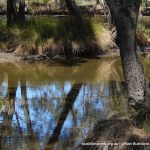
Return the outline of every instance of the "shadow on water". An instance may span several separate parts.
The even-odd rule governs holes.
[[[125,86],[122,75],[122,71],[120,65],[120,61],[118,58],[112,59],[104,58],[106,59],[100,59],[94,60],[90,59],[78,66],[68,67],[56,65],[57,66],[50,66],[43,64],[32,65],[30,64],[1,64],[0,67],[0,137],[0,145],[2,150],[9,149],[20,149],[24,150],[41,149],[51,149],[62,150],[74,148],[85,139],[97,120],[105,120],[117,113],[123,117],[128,117],[128,110],[126,98]],[[149,68],[149,62],[145,60],[146,67],[145,72],[146,76],[149,76],[148,66]]]

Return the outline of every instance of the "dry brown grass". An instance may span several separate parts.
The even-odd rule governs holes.
[[[149,150],[150,146],[150,145],[142,145],[144,146],[138,145],[139,146],[133,145],[133,142],[138,143],[149,143],[150,139],[150,132],[146,131],[142,129],[137,129],[139,128],[134,127],[128,119],[115,118],[115,116],[114,115],[111,119],[107,120],[103,120],[98,122],[95,127],[93,131],[92,131],[84,142],[85,143],[91,143],[89,142],[96,143],[106,143],[106,145],[80,145],[77,148],[77,150],[102,150],[106,149],[117,150],[126,150],[124,149],[131,150],[136,149],[136,150],[140,149]],[[107,145],[109,143],[117,143],[117,145]],[[122,143],[131,143],[131,145],[125,145]]]
[[[140,46],[144,46],[150,44],[150,38],[142,32],[137,32],[137,39],[138,43]]]

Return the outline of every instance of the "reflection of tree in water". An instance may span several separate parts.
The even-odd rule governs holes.
[[[149,120],[150,122],[150,110],[145,107],[141,107],[141,109],[137,111],[132,108],[127,106],[127,100],[125,87],[125,83],[123,82],[118,82],[115,80],[111,81],[110,80],[109,89],[109,97],[110,95],[109,101],[109,105],[110,113],[106,119],[98,121],[92,131],[90,132],[89,133],[87,137],[84,141],[84,143],[106,143],[106,145],[105,144],[99,145],[78,145],[77,150],[105,149],[116,149],[139,150],[143,149],[145,150],[149,150],[150,148],[149,142],[150,140],[150,135],[149,128],[145,129],[143,125],[148,126],[150,125]],[[133,144],[130,146],[124,145],[121,143],[137,143],[137,145],[133,145]],[[109,143],[118,143],[118,145],[114,146],[107,145]],[[145,143],[145,145],[138,145],[138,143]],[[130,108],[133,111],[129,111]]]
[[[44,66],[40,64],[36,65],[37,64],[32,65],[28,64],[24,64],[20,65],[16,64],[10,64],[8,65],[4,64],[0,65],[0,71],[1,73],[5,73],[9,76],[15,80],[24,80],[28,81],[34,86],[42,85],[42,84],[50,82],[50,83],[55,82],[62,82],[67,81],[79,83],[87,83],[98,82],[106,80],[106,81],[110,80],[110,74],[112,74],[113,68],[113,66],[116,66],[115,62],[118,60],[117,58],[115,59],[103,59],[91,60],[84,63],[80,63],[76,66],[70,67],[56,65],[52,66]]]
[[[118,82],[114,80],[115,81],[110,81],[109,84],[109,108],[111,108],[110,111],[110,116],[112,112],[113,114],[113,111],[116,111],[120,113],[120,115],[125,115],[126,112],[126,115],[128,110],[127,107],[127,94],[125,88],[125,83],[123,81],[119,82]]]
[[[76,118],[76,121],[74,121],[78,124],[80,121],[80,128],[83,130],[77,133],[77,135],[73,137],[65,137],[65,140],[59,145],[58,143],[56,149],[60,149],[62,147],[66,147],[66,145],[71,148],[72,147],[70,146],[75,147],[75,145],[70,145],[70,144],[74,139],[74,144],[77,141],[82,138],[83,139],[85,138],[89,130],[93,128],[94,122],[98,119],[104,119],[106,118],[108,113],[113,111],[117,111],[117,112],[122,109],[122,111],[127,111],[125,107],[124,109],[124,104],[127,105],[127,104],[124,97],[123,102],[122,99],[123,96],[122,91],[124,88],[124,83],[122,82],[117,85],[119,90],[116,92],[115,90],[113,97],[108,97],[109,93],[109,86],[111,82],[106,83],[100,83],[100,84],[95,86],[86,84],[88,85],[83,84],[82,88],[80,91],[80,93],[77,101],[75,101],[73,109],[74,114]],[[120,94],[122,94],[120,100],[117,105],[118,105],[119,108],[114,107],[111,103],[115,100],[117,100],[114,98],[118,97],[119,99]],[[81,97],[82,99],[78,105],[78,107],[74,107],[76,106],[76,104]],[[114,83],[114,87],[117,91],[116,87],[115,80]],[[101,91],[100,92],[100,87],[102,87]],[[65,142],[66,140],[67,142],[67,143]],[[77,108],[80,107],[79,109]],[[108,105],[107,104],[108,101]],[[83,104],[83,108],[82,106]],[[92,111],[92,115],[91,113]]]
[[[22,128],[22,124],[20,121],[20,114],[17,114],[20,112],[17,112],[18,108],[19,107],[15,104],[17,88],[18,84],[15,79],[10,85],[9,83],[9,79],[12,79],[8,77],[8,85],[7,96],[4,98],[3,103],[4,108],[1,113],[1,114],[3,118],[2,122],[0,123],[0,127],[1,145],[1,149],[15,149],[18,147],[20,147],[22,149],[30,149],[34,148],[34,144],[31,145],[31,140],[34,140],[33,132],[32,131],[32,127],[29,114],[29,108],[26,95],[26,86],[24,83],[21,87],[22,101],[22,105],[24,113],[26,125],[27,125],[28,133],[26,136]],[[12,86],[13,84],[13,88]],[[16,109],[15,107],[16,105]]]
[[[65,103],[59,118],[57,122],[57,124],[50,139],[49,139],[48,143],[50,146],[54,145],[55,142],[57,142],[62,129],[64,123],[67,117],[70,110],[72,109],[74,102],[76,99],[82,86],[82,84],[74,84],[71,89],[69,93],[67,95],[65,99]],[[50,147],[48,146],[44,149],[50,149]]]
[[[124,115],[127,108],[125,98],[124,82],[122,81],[121,68],[118,61],[109,59],[107,60],[97,60],[99,61],[92,60],[92,64],[80,64],[82,65],[71,68],[63,68],[52,67],[50,71],[49,67],[43,68],[39,65],[34,67],[28,76],[29,69],[30,71],[32,67],[18,66],[12,66],[15,68],[13,72],[7,70],[7,66],[3,66],[4,72],[8,74],[9,82],[8,87],[10,97],[15,96],[20,87],[21,98],[16,97],[13,101],[7,100],[4,105],[6,112],[12,112],[10,118],[6,115],[3,121],[9,120],[9,129],[3,130],[9,132],[5,136],[6,141],[2,140],[3,147],[8,147],[12,146],[16,148],[20,147],[23,149],[29,149],[40,147],[45,147],[45,144],[48,139],[56,139],[49,142],[54,141],[51,147],[55,145],[56,149],[66,149],[66,147],[74,147],[84,138],[85,138],[90,129],[92,129],[97,116],[101,119],[106,119],[108,112],[110,119],[114,112],[119,112],[119,115]],[[70,110],[66,115],[67,116],[62,115],[66,106],[66,98],[72,90],[71,89],[80,82],[78,81],[83,81],[82,88],[80,87],[79,93],[75,101],[70,100],[72,106]],[[13,132],[13,137],[11,140],[11,144],[7,144],[8,138]],[[54,136],[59,135],[60,132],[59,140]],[[21,84],[17,86],[19,78]],[[118,121],[113,121],[113,117],[111,125]],[[57,77],[60,81],[56,82]],[[65,125],[69,122],[69,126]],[[20,137],[18,141],[17,135]],[[67,73],[67,75],[61,75]],[[16,112],[14,111],[16,106]],[[2,127],[2,121],[0,125]],[[67,84],[66,80],[69,81]],[[1,135],[2,133],[2,128],[1,129]],[[88,75],[88,70],[90,71]],[[57,144],[54,143],[57,141]]]
[[[47,132],[48,133],[54,129],[55,120],[59,120],[61,117],[59,112],[62,111],[62,107],[64,102],[64,98],[61,97],[65,97],[66,93],[63,88],[65,81],[63,84],[55,83],[50,83],[50,86],[47,86],[46,91],[43,95],[42,92],[42,88],[41,89],[37,86],[34,87],[34,84],[25,83],[22,76],[20,84],[22,96],[21,99],[22,97],[21,103],[22,101],[21,107],[23,108],[24,118],[20,115],[20,111],[18,111],[18,127],[20,128],[19,133],[25,135],[23,134],[27,132],[27,136],[24,136],[23,139],[22,139],[28,148],[29,149],[33,146],[33,142],[32,141],[31,143],[31,139],[36,141],[34,142],[41,142],[39,141],[34,137],[38,137],[41,139],[42,126],[47,129]],[[73,121],[76,125],[77,127],[70,126],[70,130],[68,135],[63,135],[65,140],[62,143],[65,148],[67,146],[66,141],[70,141],[69,143],[73,143],[70,145],[71,146],[76,143],[74,141],[74,144],[72,139],[73,139],[77,141],[80,137],[85,137],[81,134],[86,134],[88,130],[83,131],[78,128],[84,129],[88,129],[92,127],[95,118],[94,117],[92,122],[91,117],[95,115],[99,112],[100,112],[100,108],[97,108],[100,106],[101,100],[106,101],[104,100],[108,98],[101,98],[104,96],[108,97],[107,96],[107,87],[105,83],[100,83],[99,85],[95,86],[95,84],[86,84],[81,88],[79,96],[77,101],[80,101],[80,105],[76,104],[78,106],[72,108],[71,113],[67,113],[69,114],[67,115],[72,114]],[[47,127],[49,122],[45,120],[44,116],[41,116],[45,113],[48,116],[51,112],[55,118],[51,120],[50,131]],[[109,69],[112,65],[109,64],[111,61],[108,64],[104,61],[102,61],[102,65],[107,65],[107,66],[104,71],[108,74],[107,75],[106,80],[110,75],[110,71],[108,71]],[[39,97],[37,96],[30,99],[26,96],[29,91],[35,93],[39,93],[38,91],[40,91],[40,96]],[[77,75],[81,73],[80,77],[84,76],[84,71],[87,69],[81,71],[77,69],[78,70],[75,69],[78,72],[74,74]],[[27,129],[26,130],[22,129],[22,125],[21,118],[25,121]],[[16,74],[15,70],[13,74],[15,81],[19,79],[15,77],[21,75],[20,73]],[[97,66],[95,70],[101,74],[101,70],[98,68],[101,68]],[[93,78],[94,76],[94,71],[93,73],[91,72],[89,76]],[[98,64],[94,63],[91,69],[94,68],[95,65],[99,66]],[[103,87],[101,89],[102,93],[100,92],[99,87]],[[45,87],[44,86],[43,83],[41,87]],[[35,72],[36,74],[37,72],[37,68]],[[29,110],[33,110],[30,113]],[[93,112],[93,115],[91,115],[91,112]],[[63,129],[65,132],[68,131]],[[36,75],[33,76],[36,78]],[[74,69],[72,70],[74,73]],[[58,73],[54,73],[54,75],[56,74]],[[17,103],[20,101],[16,101]],[[56,103],[56,107],[54,107],[55,105]],[[79,111],[83,109],[83,111]],[[34,109],[34,113],[33,115],[33,111]],[[21,145],[21,141],[20,139],[20,143]],[[19,69],[21,69],[20,66]],[[41,82],[43,82],[42,79]],[[25,79],[27,78],[26,76]],[[98,100],[93,100],[96,99]]]
[[[26,90],[27,92],[26,87],[26,83],[20,85],[24,85],[25,86],[21,86],[21,90],[22,100],[22,105],[24,112],[25,117],[25,121],[27,125],[28,134],[31,136],[33,136],[32,126],[30,118],[29,108],[28,104],[27,95]]]
[[[5,143],[11,143],[11,138],[9,137],[14,136],[15,132],[15,128],[13,126],[12,128],[13,120],[13,116],[18,115],[15,112],[15,99],[17,87],[17,82],[16,84],[15,80],[12,87],[9,83],[9,76],[8,78],[8,87],[7,92],[8,90],[7,96],[5,97],[3,102],[5,107],[4,108],[1,113],[1,115],[3,118],[3,119],[0,125],[0,133],[2,140],[1,138],[1,142],[3,141]],[[2,143],[1,147],[3,145]]]
[[[34,133],[33,134],[32,123],[30,117],[29,106],[27,96],[27,91],[26,82],[23,81],[19,83],[23,86],[21,86],[21,91],[22,105],[24,113],[26,126],[27,126],[27,136],[24,136],[24,140],[27,144],[28,145],[28,149],[36,149],[35,144],[37,140]],[[32,143],[30,142],[31,140],[32,142]]]

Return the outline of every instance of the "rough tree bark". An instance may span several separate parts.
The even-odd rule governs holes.
[[[120,49],[120,51],[122,66],[125,80],[127,87],[128,94],[129,104],[136,106],[138,106],[144,103],[144,85],[145,87],[144,72],[143,67],[138,57],[136,49],[136,35],[137,21],[140,4],[141,0],[106,0],[106,2],[109,8],[110,8],[111,14],[113,18],[114,24],[116,26],[117,34],[117,43]]]

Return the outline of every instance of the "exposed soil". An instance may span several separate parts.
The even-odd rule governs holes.
[[[13,53],[0,53],[0,63],[12,63],[22,61],[22,57],[17,56]]]
[[[33,63],[44,62],[49,63],[53,62],[64,63],[70,64],[68,63],[80,61],[85,58],[86,57],[79,57],[75,57],[77,56],[71,58],[67,58],[64,56],[57,56],[51,57],[44,55],[17,55],[16,53],[12,53],[0,52],[0,63],[6,63],[23,62],[28,62]],[[102,55],[93,56],[91,57],[87,57],[86,58],[94,58],[115,57],[120,56],[119,51],[113,51]],[[140,52],[141,56],[142,56],[146,57],[145,56],[150,58],[150,51],[142,51],[144,52]]]

